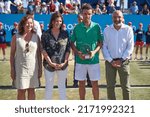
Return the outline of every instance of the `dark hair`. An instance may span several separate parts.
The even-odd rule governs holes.
[[[56,20],[56,19],[60,17],[62,20],[62,24],[60,28],[61,29],[62,29],[63,21],[63,16],[60,14],[62,13],[56,12],[52,14],[49,25],[49,29],[53,28],[52,22]]]
[[[30,11],[29,9],[26,13],[26,15],[34,15],[34,11]]]
[[[31,18],[32,20],[33,21],[33,18],[28,16],[25,16],[21,19],[21,21],[19,22],[19,25],[18,25],[18,32],[20,35],[23,35],[24,33],[25,32],[24,27],[25,27],[27,20]],[[33,30],[35,29],[33,28],[33,30],[32,31],[34,32]],[[34,25],[34,22],[33,22],[33,25]],[[33,26],[33,27],[35,27]]]
[[[90,10],[91,9],[92,11],[92,6],[90,4],[86,3],[85,4],[84,3],[82,7],[82,11],[85,10]]]

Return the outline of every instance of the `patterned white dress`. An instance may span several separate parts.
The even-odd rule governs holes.
[[[30,51],[26,51],[27,49],[27,42],[22,38],[24,37],[18,34],[16,36],[16,47],[15,64],[15,69],[16,75],[15,86],[17,89],[21,89],[34,88],[39,87],[38,72],[38,65],[37,52],[38,42],[39,38],[38,38],[37,34],[33,33],[31,40],[28,44],[28,50]]]

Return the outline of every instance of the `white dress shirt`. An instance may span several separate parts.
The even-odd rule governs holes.
[[[7,2],[6,0],[4,4],[5,6],[5,12],[6,14],[10,14],[11,12],[10,5],[11,7],[12,2],[9,0]]]
[[[118,30],[115,29],[113,25],[113,24],[108,27],[107,26],[104,30],[104,39],[102,51],[103,53],[104,59],[110,62],[114,59],[117,58],[122,58],[124,60],[129,59],[131,54],[132,54],[134,47],[134,38],[133,29],[127,25],[126,25],[122,23],[122,25],[120,29]]]
[[[3,1],[0,1],[0,14],[3,14],[4,12],[4,6],[5,6]]]
[[[42,32],[41,29],[40,25],[38,21],[34,20],[34,31],[36,32],[40,39],[41,39]]]
[[[20,5],[22,5],[22,0],[14,0],[14,3],[19,6]]]
[[[22,0],[23,8],[25,8],[26,9],[28,5],[29,1],[30,0]]]

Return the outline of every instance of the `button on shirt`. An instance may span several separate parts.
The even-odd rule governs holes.
[[[118,30],[115,29],[113,25],[109,26],[110,27],[105,28],[104,33],[104,39],[102,51],[103,53],[104,59],[110,62],[114,59],[117,58],[123,58],[125,61],[125,59],[129,59],[131,54],[132,54],[134,47],[134,37],[132,28],[124,24],[122,24],[121,28]]]

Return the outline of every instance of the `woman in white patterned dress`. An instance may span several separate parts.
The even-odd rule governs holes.
[[[22,100],[26,99],[26,90],[28,95],[27,98],[27,99],[31,100],[35,99],[35,88],[38,87],[39,87],[40,82],[39,78],[40,78],[42,73],[41,60],[40,41],[39,37],[38,36],[33,30],[34,25],[33,20],[31,17],[26,16],[24,17],[23,17],[19,24],[18,30],[18,34],[14,35],[11,44],[10,62],[11,66],[11,77],[15,85],[15,86],[18,90],[17,98],[18,100]]]

